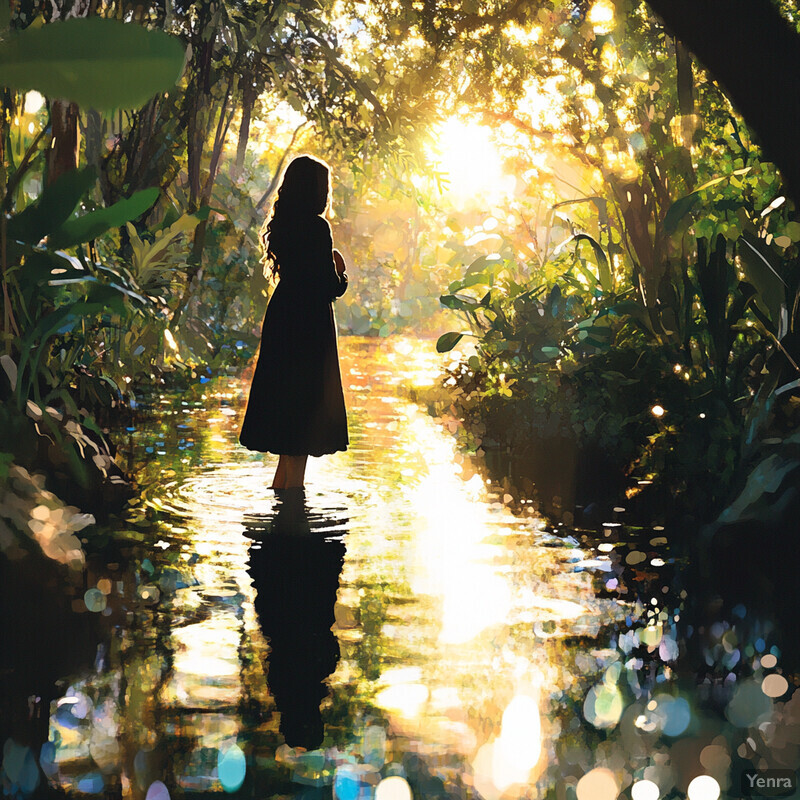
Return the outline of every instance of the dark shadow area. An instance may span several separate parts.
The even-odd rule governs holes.
[[[277,499],[273,515],[267,518],[245,518],[246,535],[258,541],[251,546],[249,570],[257,593],[255,606],[262,630],[270,645],[268,683],[281,717],[280,729],[288,745],[312,750],[321,746],[324,732],[319,702],[328,694],[324,681],[335,669],[339,658],[338,642],[331,628],[335,620],[334,608],[345,551],[344,538],[347,522],[340,509],[316,511],[309,508],[303,490],[276,490]]]
[[[49,787],[38,766],[40,750],[48,740],[51,702],[64,693],[64,677],[90,668],[98,656],[98,643],[103,640],[96,617],[87,613],[75,613],[72,606],[77,594],[72,578],[64,568],[47,559],[30,554],[15,561],[0,556],[0,607],[3,613],[0,622],[0,743],[5,743],[4,780],[28,796],[46,797],[59,795],[57,791]],[[65,705],[60,710],[66,717],[71,706]]]

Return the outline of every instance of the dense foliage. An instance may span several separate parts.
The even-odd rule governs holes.
[[[654,485],[662,491],[662,507],[710,515],[727,499],[739,479],[737,469],[759,459],[762,440],[774,443],[797,423],[792,392],[798,388],[798,225],[774,168],[761,159],[746,130],[711,77],[692,68],[692,61],[642,7],[615,19],[612,5],[597,3],[586,17],[564,9],[559,25],[538,37],[552,71],[543,78],[562,98],[534,121],[511,108],[515,124],[559,140],[593,177],[591,193],[553,204],[534,240],[557,243],[522,262],[514,248],[499,249],[492,260],[478,259],[440,300],[462,314],[477,342],[476,353],[451,365],[449,383],[455,396],[453,411],[466,420],[471,445],[523,452],[553,445],[553,434],[577,441],[578,447],[622,478],[614,488],[634,496],[644,488],[652,505]],[[585,502],[602,499],[592,479],[579,489]],[[442,335],[438,348],[445,352],[459,344],[461,333]]]
[[[2,264],[3,422],[13,432],[1,464],[44,465],[67,485],[84,486],[79,503],[121,478],[104,433],[141,392],[166,380],[205,381],[216,372],[241,369],[253,355],[269,287],[262,270],[258,235],[286,159],[304,149],[328,159],[336,177],[332,213],[335,240],[353,267],[352,291],[336,305],[341,332],[382,336],[409,327],[426,334],[442,331],[446,314],[463,313],[480,342],[477,353],[453,368],[458,414],[473,419],[484,442],[531,448],[542,424],[605,451],[621,471],[649,482],[656,474],[683,495],[723,497],[741,458],[751,459],[781,404],[787,430],[797,372],[795,245],[800,236],[775,168],[765,162],[720,87],[640,2],[541,0],[533,3],[219,2],[167,4],[15,3],[1,24],[0,81],[5,86],[0,131],[3,192]],[[690,441],[695,434],[708,443],[699,459]],[[712,469],[723,478],[713,484],[698,477]],[[441,340],[442,350],[455,345],[454,334]],[[77,53],[72,70],[57,67]]]

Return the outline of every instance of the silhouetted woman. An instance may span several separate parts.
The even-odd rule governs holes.
[[[307,456],[320,456],[348,448],[347,422],[340,373],[332,301],[346,290],[348,280],[342,255],[333,248],[330,226],[324,217],[330,199],[330,175],[328,166],[321,160],[306,155],[294,158],[285,171],[263,238],[267,264],[279,281],[269,301],[262,329],[261,345],[239,441],[248,449],[281,455],[271,488],[278,489],[303,487]]]

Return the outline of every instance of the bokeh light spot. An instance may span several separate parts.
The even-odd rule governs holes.
[[[218,759],[218,778],[223,787],[226,792],[235,792],[240,788],[244,781],[246,770],[246,762],[244,752],[235,744],[219,752]]]
[[[772,674],[765,677],[761,684],[762,691],[767,697],[774,698],[778,698],[785,694],[789,688],[788,680],[782,675],[776,674]]]
[[[606,35],[610,33],[614,27],[615,12],[613,3],[608,0],[597,0],[591,7],[587,16],[587,21],[593,28],[594,33],[602,35]]]
[[[749,727],[757,723],[762,716],[770,711],[772,707],[771,700],[762,690],[761,684],[753,680],[746,680],[738,686],[726,709],[726,715],[731,723],[738,727]]]
[[[104,785],[104,781],[102,775],[99,773],[88,773],[79,779],[77,785],[78,792],[89,794],[99,794],[103,791]]]
[[[634,783],[631,790],[631,794],[632,800],[658,800],[660,796],[660,790],[657,784],[649,780],[641,780]]]
[[[620,719],[624,710],[624,702],[618,687],[603,684],[590,689],[584,702],[584,715],[587,721],[598,728],[610,728],[616,726]]]
[[[578,800],[616,800],[619,794],[619,787],[613,772],[605,768],[595,768],[583,776],[578,783],[576,789]]]
[[[360,788],[360,783],[358,773],[355,767],[350,764],[343,764],[336,769],[334,780],[334,797],[338,800],[356,800],[359,794]]]
[[[413,795],[407,782],[402,776],[392,776],[382,779],[377,787],[375,795],[375,800],[412,800]]]
[[[169,792],[165,784],[160,781],[154,781],[148,789],[145,800],[170,800]]]
[[[84,602],[88,610],[94,612],[101,612],[106,608],[107,602],[106,597],[100,589],[96,588],[91,588],[84,593]]]
[[[691,721],[691,709],[686,699],[682,697],[673,697],[668,695],[657,697],[657,704],[655,713],[659,719],[662,731],[666,735],[672,737],[679,736],[685,732]]]
[[[45,99],[38,91],[29,91],[25,96],[24,109],[26,114],[36,114],[42,107],[44,105]]]
[[[687,790],[688,800],[717,800],[720,796],[721,790],[719,784],[713,777],[706,775],[702,775],[693,779],[690,783]]]

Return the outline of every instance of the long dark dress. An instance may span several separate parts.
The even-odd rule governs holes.
[[[279,281],[269,301],[262,329],[261,344],[240,437],[241,444],[251,450],[278,454],[318,456],[346,449],[348,444],[347,423],[340,373],[332,301],[347,289],[347,275],[337,275],[333,260],[331,231],[327,221],[318,215],[292,221],[291,227],[285,227],[279,241],[270,241],[279,264]]]

